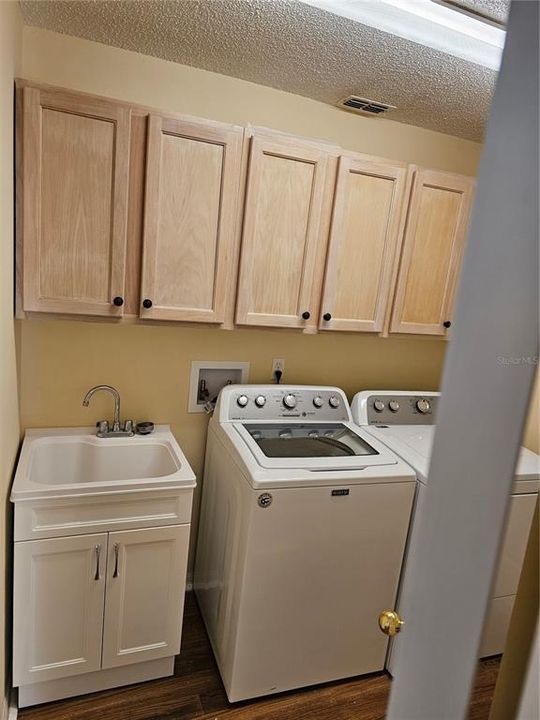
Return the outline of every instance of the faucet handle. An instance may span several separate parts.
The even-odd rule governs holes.
[[[101,420],[96,423],[96,425],[98,429],[98,436],[100,436],[105,435],[109,433],[109,424],[107,420]]]
[[[131,433],[135,434],[134,433],[133,422],[133,420],[129,419],[125,421],[124,426],[124,432]]]

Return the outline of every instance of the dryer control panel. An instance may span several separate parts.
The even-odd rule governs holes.
[[[231,385],[223,389],[219,398],[216,412],[221,422],[228,421],[261,420],[269,421],[289,418],[294,419],[324,421],[351,421],[349,403],[343,391],[335,387],[275,385]]]
[[[351,409],[354,421],[361,425],[430,425],[435,424],[437,410],[439,399],[439,393],[430,391],[422,392],[382,391],[363,391],[355,395],[351,405]]]

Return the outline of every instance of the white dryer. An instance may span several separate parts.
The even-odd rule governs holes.
[[[414,556],[425,497],[434,433],[439,393],[412,391],[359,391],[350,405],[354,420],[366,430],[372,438],[384,444],[414,468],[418,482],[418,491],[415,506],[398,600],[398,609],[405,622],[411,605],[411,593],[415,583],[413,564],[410,559]],[[501,551],[498,572],[493,589],[493,594],[484,629],[480,652],[480,657],[499,654],[503,651],[537,498],[540,473],[540,457],[522,447],[516,470],[512,501],[507,523],[506,532]],[[400,640],[399,636],[393,640],[387,667],[392,674],[399,672],[399,656]]]
[[[414,472],[383,445],[353,424],[347,399],[341,389],[326,387],[266,385],[224,387],[209,425],[194,586],[229,700],[234,701],[381,670],[385,662],[387,639],[378,628],[379,612],[394,607],[416,485]]]

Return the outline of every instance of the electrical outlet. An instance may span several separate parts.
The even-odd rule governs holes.
[[[283,377],[285,363],[283,358],[274,358],[272,362],[272,371],[271,378],[272,382],[276,382],[276,377],[275,375],[276,371],[281,371]]]

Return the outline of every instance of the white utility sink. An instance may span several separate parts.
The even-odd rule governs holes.
[[[97,438],[93,428],[45,429],[33,429],[26,432],[11,495],[13,501],[53,496],[60,497],[151,489],[195,486],[195,476],[183,453],[167,425],[160,425],[151,435],[113,438]]]

